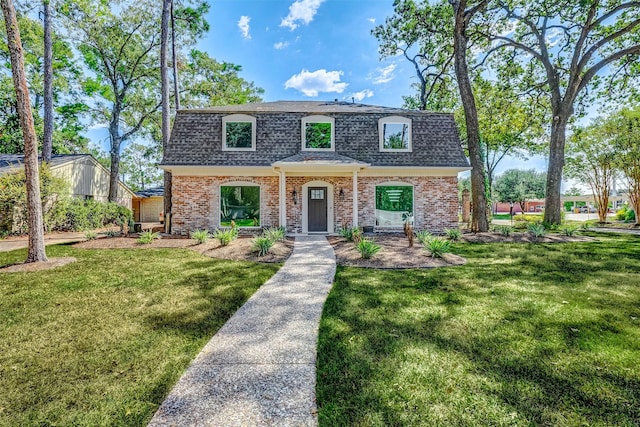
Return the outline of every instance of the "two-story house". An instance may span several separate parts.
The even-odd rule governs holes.
[[[212,229],[229,226],[233,220],[239,227],[283,226],[293,233],[332,232],[347,226],[369,226],[381,231],[401,229],[407,217],[411,217],[415,228],[437,231],[458,225],[457,174],[470,168],[464,155],[452,115],[340,102],[280,101],[177,111],[170,141],[160,167],[172,173],[172,231],[183,235],[194,229]]]

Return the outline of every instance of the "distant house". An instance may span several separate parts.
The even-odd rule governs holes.
[[[470,168],[462,149],[453,115],[340,102],[280,101],[177,111],[171,138],[160,167],[172,173],[172,231],[179,234],[202,228],[208,229],[229,226],[232,220],[240,227],[253,228],[279,225],[294,233],[334,232],[341,227],[362,226],[381,231],[402,229],[404,219],[412,219],[416,228],[437,231],[458,226],[457,174]]]
[[[149,189],[143,190],[136,192],[132,202],[132,207],[134,219],[135,222],[164,222],[164,217],[163,213],[164,209],[164,187],[156,187]]]
[[[53,155],[50,164],[50,169],[53,176],[63,179],[67,184],[70,196],[86,200],[92,199],[98,201],[104,202],[108,201],[110,172],[92,156],[88,154],[71,154],[69,155]],[[24,155],[0,154],[0,175],[11,173],[24,168]],[[124,183],[119,182],[117,203],[130,209],[132,208],[132,201],[134,194]]]

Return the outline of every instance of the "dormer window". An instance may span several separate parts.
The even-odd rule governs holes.
[[[386,117],[379,120],[379,125],[380,145],[379,150],[382,152],[412,152],[411,131],[411,119],[398,116],[392,116],[390,117]]]
[[[330,117],[329,116],[317,116],[309,116],[302,119],[302,151],[335,151],[334,141],[335,131],[335,119]]]
[[[238,114],[226,116],[222,118],[222,147],[223,151],[255,151],[256,147],[256,118],[248,115]]]

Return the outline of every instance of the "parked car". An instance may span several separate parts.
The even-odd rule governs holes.
[[[580,206],[582,207],[578,207],[579,213],[596,213],[597,211],[595,207]]]

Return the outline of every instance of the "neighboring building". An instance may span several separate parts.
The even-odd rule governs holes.
[[[134,220],[136,222],[164,222],[164,217],[163,213],[164,209],[164,187],[157,187],[136,192],[132,203]]]
[[[92,156],[88,154],[71,154],[69,155],[53,155],[49,166],[53,176],[63,179],[67,184],[71,196],[86,200],[91,199],[104,202],[108,201],[110,172]],[[0,154],[0,176],[24,168],[23,155]],[[117,203],[131,209],[134,193],[123,183],[119,182]]]
[[[229,226],[232,220],[241,227],[284,226],[290,232],[333,232],[344,226],[369,226],[379,230],[401,230],[405,217],[412,216],[415,228],[435,231],[458,226],[457,174],[470,168],[464,156],[453,115],[338,102],[281,101],[178,111],[170,140],[160,167],[172,173],[172,231],[179,234],[186,234],[192,230]]]

